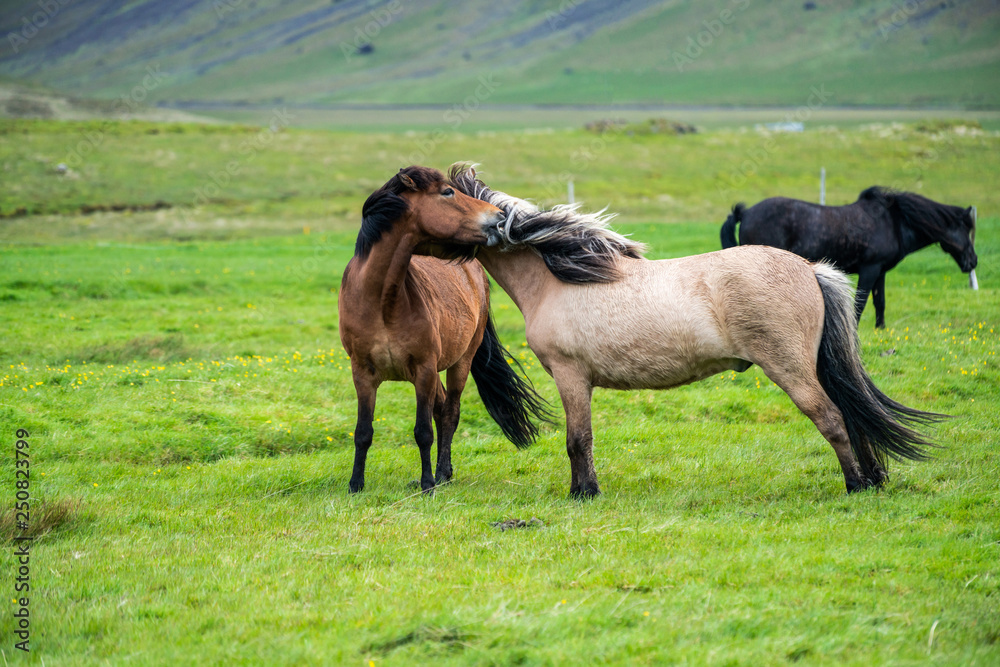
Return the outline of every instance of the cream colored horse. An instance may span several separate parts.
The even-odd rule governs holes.
[[[600,493],[592,455],[591,400],[593,387],[620,389],[664,389],[687,384],[727,370],[743,371],[756,363],[814,423],[836,452],[849,492],[883,484],[887,457],[923,459],[929,443],[907,425],[936,421],[943,416],[910,409],[886,397],[867,376],[859,358],[852,290],[846,276],[825,263],[811,263],[789,252],[762,246],[748,246],[677,259],[654,261],[642,259],[642,246],[606,228],[606,216],[582,214],[568,205],[543,212],[528,202],[488,189],[467,165],[454,165],[449,176],[459,190],[499,207],[507,219],[479,226],[479,260],[523,312],[528,343],[557,385],[567,417],[567,449],[571,464],[571,495],[590,496]],[[470,227],[460,232],[466,240],[477,231]]]

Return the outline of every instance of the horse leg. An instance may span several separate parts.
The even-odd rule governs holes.
[[[461,405],[461,397],[468,378],[471,361],[463,367],[462,361],[448,370],[446,374],[447,386],[447,392],[439,386],[439,398],[441,405],[437,419],[438,443],[437,468],[435,477],[436,483],[448,482],[453,476],[451,457],[451,445],[460,419]]]
[[[352,368],[352,374],[358,400],[358,416],[354,435],[355,449],[355,456],[352,474],[349,484],[349,493],[356,493],[362,491],[364,487],[364,477],[367,453],[372,443],[373,435],[373,420],[378,382],[372,374],[366,372],[362,369]]]
[[[446,392],[442,384],[438,383],[436,391],[436,395],[433,412],[433,420],[437,433],[437,466],[435,476],[435,485],[447,480],[442,478],[443,462],[445,455],[443,444],[443,433],[444,405],[446,398]],[[450,447],[447,454],[449,473],[450,479]]]
[[[414,437],[420,453],[421,463],[421,489],[425,492],[431,492],[435,484],[432,469],[430,455],[434,440],[433,415],[441,386],[440,379],[433,365],[418,368],[414,382],[416,393],[416,417],[414,431]]]
[[[814,364],[810,368],[787,369],[769,368],[762,365],[762,371],[787,393],[799,410],[809,418],[833,448],[841,466],[848,494],[873,486],[881,485],[885,478],[884,474],[880,475],[880,479],[872,481],[864,476],[853,452],[842,414],[826,393],[816,376]]]
[[[571,467],[571,483],[570,496],[584,498],[600,495],[600,491],[593,460],[593,440],[591,414],[592,387],[588,381],[574,369],[553,367],[552,371],[566,415],[567,449]]]
[[[859,275],[855,301],[856,317],[859,322],[868,299],[869,292],[871,291],[881,273],[881,268],[876,265],[869,265],[862,267],[859,271]]]
[[[885,328],[885,271],[882,271],[876,280],[872,292],[872,299],[876,314],[876,328]]]

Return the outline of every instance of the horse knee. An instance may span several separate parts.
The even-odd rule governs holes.
[[[419,421],[414,428],[413,434],[415,442],[420,449],[429,449],[433,444],[433,430],[430,422]]]
[[[448,400],[445,404],[442,411],[442,416],[447,423],[453,424],[457,424],[460,418],[461,408],[460,401],[456,399],[454,400]]]
[[[592,437],[585,434],[569,434],[567,438],[567,442],[566,446],[567,454],[571,460],[577,460],[585,457],[592,451]]]
[[[371,444],[373,439],[374,431],[373,424],[362,422],[357,425],[355,430],[354,441],[355,446],[359,448],[363,448],[367,449]]]

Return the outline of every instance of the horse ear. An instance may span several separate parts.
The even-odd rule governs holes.
[[[417,186],[413,179],[408,175],[401,171],[398,175],[400,182],[408,189],[412,191],[418,190]]]

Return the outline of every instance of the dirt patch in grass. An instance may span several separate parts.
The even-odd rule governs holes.
[[[544,523],[536,517],[532,517],[530,520],[516,519],[508,519],[491,523],[492,526],[503,531],[520,528],[527,528],[544,525]]]
[[[452,649],[461,649],[466,647],[473,636],[457,628],[446,628],[422,626],[406,634],[383,642],[374,642],[365,648],[367,653],[380,654],[384,655],[409,644],[426,643],[435,645],[439,648]]]
[[[199,355],[196,350],[187,346],[182,334],[172,334],[165,336],[140,336],[124,342],[108,343],[85,348],[67,358],[72,361],[79,362],[111,364],[129,363],[136,360],[148,360],[164,363],[193,358]]]
[[[24,522],[24,513],[17,511],[15,507],[7,507],[0,511],[0,538],[5,542],[12,542],[15,538],[22,537],[38,538],[49,533],[63,525],[70,523],[79,515],[80,505],[79,501],[63,500],[48,501],[43,499],[32,501],[28,513],[28,520]]]
[[[131,204],[121,203],[107,203],[81,204],[76,211],[83,215],[90,215],[101,212],[130,213],[138,212],[155,211],[172,208],[173,205],[162,200],[158,200],[152,203],[135,203]],[[43,212],[30,210],[26,207],[22,206],[9,210],[0,210],[0,217],[4,219],[29,216]]]

